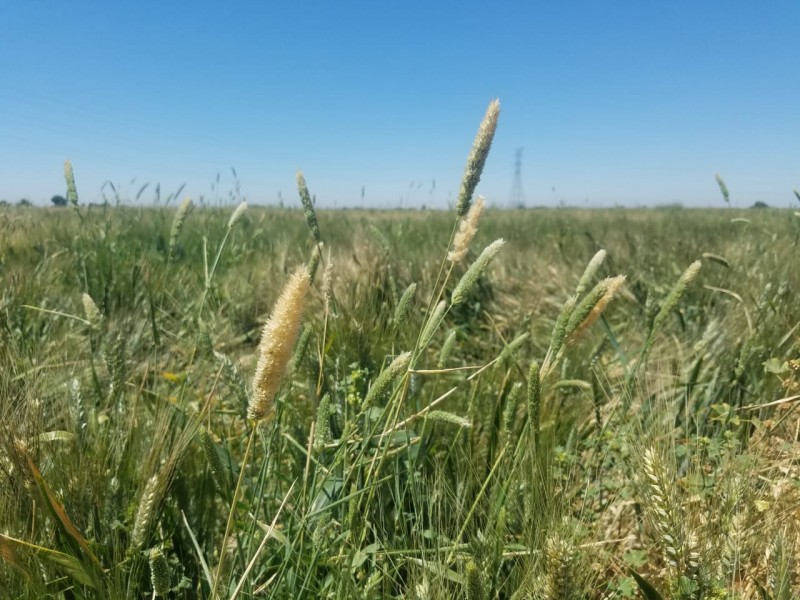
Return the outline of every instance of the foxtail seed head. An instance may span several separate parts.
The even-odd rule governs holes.
[[[488,265],[501,249],[505,242],[501,237],[488,246],[487,246],[459,281],[452,295],[451,304],[456,305],[464,301],[471,290]]]
[[[489,105],[479,128],[466,164],[457,203],[457,214],[460,218],[467,214],[475,188],[479,182],[492,142],[496,130],[500,109],[499,100],[494,99]]]
[[[230,230],[241,217],[247,208],[247,204],[246,201],[242,201],[237,207],[231,215],[227,227]]]
[[[64,172],[67,189],[67,200],[76,210],[78,206],[78,195],[74,178],[73,168],[69,159],[66,159],[64,165]]]
[[[582,276],[576,289],[576,294],[579,295],[585,291],[592,279],[604,261],[606,256],[606,251],[601,248],[593,257],[588,264]]]
[[[299,332],[307,294],[310,284],[309,270],[303,265],[289,279],[275,305],[272,313],[263,329],[260,347],[260,355],[253,381],[253,395],[248,405],[247,418],[253,420],[261,420],[270,412],[272,403],[281,383]]]
[[[652,332],[656,331],[676,306],[683,295],[687,287],[697,276],[702,266],[702,262],[698,260],[691,264],[681,276],[672,289],[663,303],[659,311],[654,318],[652,326]]]
[[[396,378],[406,371],[411,359],[411,352],[404,352],[396,357],[388,367],[382,371],[368,391],[363,403],[364,408],[374,406],[386,390],[387,391]]]
[[[477,232],[479,223],[485,207],[485,202],[483,196],[478,196],[465,217],[461,220],[458,231],[455,236],[452,249],[448,255],[448,259],[453,263],[456,264],[462,261],[466,255],[472,240]]]
[[[157,548],[153,548],[149,554],[149,563],[151,574],[151,582],[155,596],[166,597],[170,590],[171,586],[171,578],[168,563],[162,551]]]
[[[392,319],[392,324],[394,328],[398,328],[403,323],[407,316],[414,296],[417,285],[417,282],[412,282],[406,289],[399,300]]]
[[[182,230],[186,218],[192,206],[192,200],[188,197],[186,197],[175,213],[171,227],[169,243],[169,254],[172,258],[177,242],[177,240]]]
[[[89,294],[83,292],[82,301],[86,318],[89,322],[91,327],[95,329],[99,328],[103,320],[103,316],[95,303]]]
[[[600,316],[625,282],[626,276],[621,275],[604,280],[605,283],[603,293],[591,309],[585,316],[569,334],[572,340],[579,338]]]

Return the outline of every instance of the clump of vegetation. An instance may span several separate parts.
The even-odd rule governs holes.
[[[79,201],[71,164],[65,165],[70,211],[4,207],[0,226],[0,589],[13,598],[573,598],[794,598],[800,593],[800,422],[796,410],[800,396],[800,271],[794,267],[800,221],[791,211],[549,210],[492,214],[474,194],[498,123],[499,103],[491,103],[470,151],[455,213],[317,213],[304,175],[296,175],[302,210],[194,207],[188,199],[178,209],[86,206]]]

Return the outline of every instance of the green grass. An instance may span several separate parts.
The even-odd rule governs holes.
[[[0,586],[4,598],[593,598],[793,598],[800,594],[800,417],[800,270],[797,266],[800,217],[788,211],[650,209],[486,211],[465,261],[454,266],[446,260],[458,221],[454,213],[318,211],[307,201],[305,211],[250,208],[231,226],[231,211],[198,206],[176,219],[176,210],[132,207],[0,208]],[[246,421],[262,328],[291,272],[320,258],[293,356],[267,420]],[[492,260],[480,253],[501,237],[506,242]]]
[[[255,428],[244,419],[261,327],[289,273],[308,260],[315,245],[300,211],[248,209],[230,231],[209,284],[206,277],[226,233],[230,211],[196,207],[188,216],[170,255],[172,212],[162,209],[9,209],[5,209],[0,254],[0,388],[2,412],[0,475],[0,582],[8,597],[129,598],[151,596],[151,549],[164,553],[174,598],[243,597],[406,597],[565,598],[636,597],[639,577],[665,597],[794,597],[797,593],[798,525],[798,337],[800,276],[795,266],[800,219],[788,212],[713,210],[540,210],[486,213],[467,260],[443,284],[440,267],[456,217],[443,213],[320,212],[316,217],[332,262],[332,297],[325,310],[320,265],[305,315],[303,335],[269,421]],[[554,353],[551,334],[589,259],[602,247],[608,255],[589,284],[623,273],[627,282],[593,326]],[[446,300],[481,249],[500,236],[507,244],[467,292],[466,301],[448,307],[438,327],[427,320],[438,298]],[[541,366],[538,438],[528,423],[528,371],[533,360]],[[700,258],[703,268],[660,321],[654,317],[685,269]],[[391,361],[403,351],[412,351],[411,372],[402,371],[367,395]],[[404,320],[392,320],[401,297],[411,283],[418,284]],[[90,323],[81,302],[86,291],[103,317]],[[427,324],[429,343],[417,343]]]

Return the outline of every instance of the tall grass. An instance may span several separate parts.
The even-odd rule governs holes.
[[[289,209],[135,208],[98,209],[76,203],[76,211],[1,209],[0,242],[0,589],[12,598],[384,598],[714,598],[792,598],[799,590],[798,396],[800,388],[800,276],[794,267],[798,219],[784,211],[578,210],[487,211],[473,196],[496,127],[500,106],[491,104],[468,158],[458,210],[453,213],[317,212],[302,174],[297,188],[303,211]]]

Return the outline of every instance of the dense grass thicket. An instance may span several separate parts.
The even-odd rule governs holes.
[[[463,259],[453,255],[465,231],[454,213],[323,212],[263,209],[84,207],[57,209],[5,208],[0,214],[0,595],[4,598],[575,598],[794,598],[800,596],[800,320],[799,217],[790,211],[678,210],[572,210],[486,211],[481,220],[461,206],[462,222],[479,229]]]

